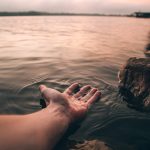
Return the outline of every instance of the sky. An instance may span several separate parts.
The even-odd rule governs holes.
[[[30,10],[37,11],[57,12],[61,12],[80,13],[97,13],[116,14],[128,14],[137,11],[149,11],[150,13],[150,0],[0,0],[0,11],[32,11]]]

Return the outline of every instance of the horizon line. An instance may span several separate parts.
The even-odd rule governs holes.
[[[123,16],[132,15],[128,13],[129,14],[124,14],[116,13],[112,14],[114,13],[93,13],[95,12],[91,13],[85,13],[77,12],[79,13],[75,12],[55,12],[39,11],[30,10],[28,11],[0,11],[0,15],[26,15],[24,14],[29,15],[91,15],[95,16],[93,15],[98,16],[112,16],[110,15],[115,16]]]

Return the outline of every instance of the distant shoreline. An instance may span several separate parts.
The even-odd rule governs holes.
[[[112,14],[105,14],[89,13],[56,13],[40,12],[33,11],[29,11],[27,12],[0,12],[0,16],[4,16],[2,17],[9,16],[110,16],[114,17],[112,16],[119,17],[127,17],[130,15],[126,15]]]

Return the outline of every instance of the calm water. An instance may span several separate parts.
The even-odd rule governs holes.
[[[40,97],[38,90],[38,85],[42,83],[59,90],[62,91],[69,85],[74,82],[79,82],[82,84],[90,84],[101,89],[103,94],[102,99],[91,108],[87,117],[83,122],[78,130],[68,138],[74,140],[95,139],[99,139],[111,145],[114,150],[150,150],[150,114],[141,113],[127,107],[125,102],[122,102],[117,93],[117,85],[118,81],[117,77],[117,73],[119,69],[129,57],[145,57],[143,51],[148,41],[147,37],[150,30],[150,20],[148,19],[125,18],[109,17],[66,17],[54,16],[56,17],[0,17],[0,107],[1,105],[0,114],[24,114],[36,111],[40,109],[39,101]]]

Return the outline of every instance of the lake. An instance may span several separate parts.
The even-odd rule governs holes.
[[[148,34],[150,31],[150,20],[124,17],[105,17],[73,16],[37,16],[35,17],[0,17],[0,100],[0,114],[25,114],[37,111],[41,109],[39,102],[40,98],[40,94],[37,87],[41,84],[45,84],[48,86],[56,89],[62,91],[72,83],[77,82],[81,83],[82,85],[89,84],[102,90],[102,98],[90,108],[87,116],[75,133],[71,134],[69,137],[70,140],[74,140],[81,141],[87,139],[98,139],[107,143],[115,150],[150,150],[150,113],[142,113],[127,107],[127,105],[118,94],[118,88],[117,90],[118,80],[117,75],[120,67],[124,64],[129,57],[145,57],[143,52],[148,40]]]

